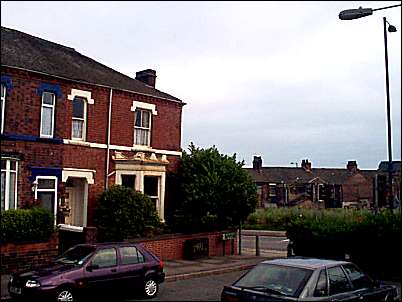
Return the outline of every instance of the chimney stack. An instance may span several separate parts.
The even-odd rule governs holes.
[[[155,88],[156,76],[156,71],[151,69],[148,69],[137,72],[136,73],[136,77],[135,79],[140,81],[154,88]]]
[[[262,168],[262,160],[261,156],[254,156],[253,163],[253,169],[256,170],[260,171]]]
[[[302,160],[301,167],[303,169],[308,172],[311,172],[311,162],[308,161],[308,159],[304,159],[306,160]]]
[[[356,173],[358,169],[357,162],[355,161],[348,161],[347,165],[346,167],[349,172]]]

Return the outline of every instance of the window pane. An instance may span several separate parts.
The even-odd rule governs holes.
[[[134,189],[135,187],[135,175],[121,175],[122,185],[123,186],[125,187]]]
[[[314,293],[314,297],[320,297],[327,296],[327,281],[325,269],[322,269],[320,273],[316,286],[315,292]]]
[[[84,118],[84,100],[80,98],[75,98],[73,101],[73,117],[80,118]]]
[[[158,196],[158,177],[150,176],[145,176],[144,179],[144,193],[149,196]]]
[[[9,193],[9,209],[14,209],[15,207],[15,193],[16,177],[16,173],[10,173]]]
[[[148,145],[148,134],[149,130],[139,129],[135,129],[135,144],[138,145]]]
[[[83,121],[81,120],[73,120],[73,124],[72,135],[73,138],[83,138]]]
[[[15,171],[16,171],[16,161],[12,160],[10,160],[10,170]]]
[[[48,209],[53,213],[54,213],[54,209],[55,193],[53,192],[38,192],[37,195],[38,201],[40,202],[41,206]]]
[[[141,112],[140,110],[136,110],[135,113],[135,126],[137,127],[141,127]]]
[[[47,107],[42,107],[42,123],[41,134],[44,135],[52,135],[52,130],[53,126],[52,124],[53,108]]]
[[[139,260],[137,254],[137,249],[134,247],[123,247],[119,249],[121,250],[120,251],[122,259],[122,264],[134,264],[139,262]]]
[[[5,171],[6,167],[6,160],[1,160],[1,169],[3,170],[4,169]]]
[[[328,275],[330,291],[330,295],[346,292],[351,290],[351,288],[346,276],[342,270],[341,267],[337,266],[339,267],[335,267],[328,269]]]
[[[345,265],[343,266],[351,281],[355,289],[368,288],[369,288],[374,285],[373,284],[373,283],[368,276],[357,268],[356,266],[352,265]]]
[[[2,170],[1,175],[1,211],[5,210],[5,188],[6,176],[6,172],[3,172]],[[2,162],[3,164],[3,161]]]
[[[5,85],[1,84],[1,98],[2,100],[5,96],[5,94],[6,88],[5,90]]]
[[[38,182],[38,189],[55,189],[55,180],[53,179],[39,179]]]
[[[150,114],[150,112],[146,111],[142,111],[142,127],[147,128],[149,128]]]
[[[145,261],[143,254],[138,250],[137,249],[138,259],[140,263],[146,262]]]
[[[43,95],[43,104],[52,105],[54,105],[54,94],[49,92],[44,92]]]
[[[109,249],[105,249],[101,250],[95,255],[93,260],[92,261],[92,265],[99,265],[100,268],[104,267],[108,267],[117,265],[117,260],[116,251],[113,247]]]

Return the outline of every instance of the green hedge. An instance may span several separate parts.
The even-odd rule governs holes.
[[[400,280],[399,268],[402,249],[399,243],[401,233],[400,229],[401,217],[399,211],[392,212],[388,210],[384,210],[377,213],[365,210],[327,209],[272,208],[256,212],[248,217],[246,227],[262,229],[285,230],[289,239],[293,242],[293,249],[295,254],[301,256],[335,259],[345,259],[345,255],[349,255],[351,261],[355,263],[376,277],[381,278]]]
[[[12,209],[1,212],[1,217],[0,232],[1,236],[0,241],[3,243],[30,242],[40,242],[47,241],[55,229],[54,222],[54,215],[47,209],[39,207],[29,209]]]

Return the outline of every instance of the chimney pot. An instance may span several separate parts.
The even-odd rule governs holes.
[[[253,161],[253,169],[256,170],[260,171],[262,168],[262,160],[261,156],[254,156]]]
[[[347,165],[346,167],[349,172],[356,173],[358,169],[358,166],[356,161],[348,161]]]
[[[156,76],[156,71],[151,69],[147,69],[137,72],[136,73],[136,80],[138,80],[154,88],[155,88]]]

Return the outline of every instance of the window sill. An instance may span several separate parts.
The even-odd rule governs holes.
[[[60,230],[64,230],[76,232],[83,232],[83,227],[76,226],[64,224],[58,224],[58,226]]]

